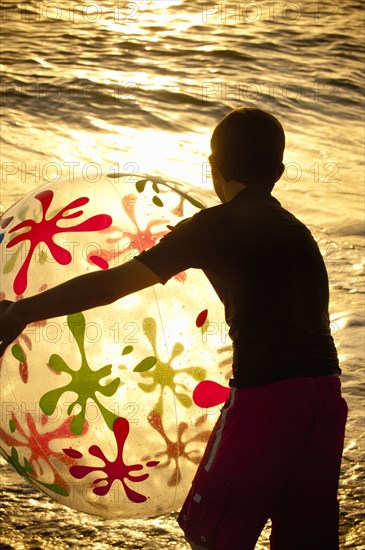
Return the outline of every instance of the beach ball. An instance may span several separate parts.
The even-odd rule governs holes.
[[[0,363],[1,410],[0,453],[18,472],[38,489],[65,505],[80,511],[108,518],[151,517],[178,509],[186,496],[213,426],[229,393],[228,380],[231,375],[231,346],[222,305],[202,270],[190,269],[176,275],[165,285],[159,284],[128,296],[110,305],[30,324],[7,349]],[[216,203],[209,195],[185,184],[153,176],[112,173],[91,180],[83,176],[44,183],[7,211],[0,220],[1,276],[1,299],[18,300],[36,294],[81,274],[115,267],[153,246],[182,219]]]

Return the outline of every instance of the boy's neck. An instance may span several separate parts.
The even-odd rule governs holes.
[[[228,202],[234,198],[239,192],[248,187],[248,185],[234,180],[231,180],[227,182],[224,182],[222,188],[223,194],[223,198],[222,202]]]

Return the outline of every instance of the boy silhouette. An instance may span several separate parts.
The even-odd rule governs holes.
[[[337,354],[330,331],[328,310],[329,294],[327,272],[319,249],[308,228],[284,208],[270,193],[283,172],[284,130],[276,118],[260,109],[242,107],[232,111],[219,122],[212,135],[210,160],[214,189],[222,204],[207,209],[180,223],[154,247],[121,266],[83,275],[35,296],[15,302],[0,301],[1,340],[0,353],[22,332],[28,323],[77,312],[110,303],[129,294],[158,283],[164,284],[174,275],[191,267],[202,269],[223,303],[233,345],[233,374],[230,383],[231,391],[209,440],[206,450],[178,519],[188,541],[194,550],[252,550],[268,518],[272,521],[270,540],[272,550],[338,550],[339,508],[337,494],[347,412],[347,404],[341,396],[340,373]]]

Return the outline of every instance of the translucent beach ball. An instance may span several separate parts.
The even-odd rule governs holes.
[[[177,274],[165,286],[156,285],[107,306],[59,318],[31,324],[7,350],[0,362],[1,413],[0,436],[0,453],[15,469],[38,489],[71,508],[104,517],[148,517],[179,509],[187,492],[222,404],[228,395],[231,351],[221,303],[202,272],[196,269]],[[92,182],[82,177],[43,184],[7,211],[0,220],[2,299],[21,300],[83,273],[117,266],[153,245],[179,221],[214,203],[207,195],[185,185],[155,177],[113,174]]]

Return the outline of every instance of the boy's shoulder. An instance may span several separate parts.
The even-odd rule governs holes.
[[[183,228],[199,231],[222,230],[226,230],[230,227],[245,229],[243,227],[257,227],[269,225],[276,226],[294,226],[309,230],[304,223],[300,220],[291,212],[282,206],[278,199],[269,193],[260,193],[254,192],[247,187],[229,201],[212,206],[201,210],[189,218],[186,218],[177,224],[174,229]]]

